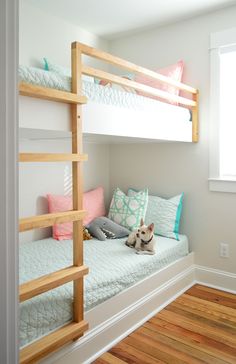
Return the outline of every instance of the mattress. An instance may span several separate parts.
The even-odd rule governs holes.
[[[89,268],[89,273],[85,279],[85,311],[89,310],[122,291],[126,289],[176,260],[188,254],[188,240],[186,236],[180,235],[180,241],[158,236],[156,250],[158,252],[154,255],[137,255],[134,250],[129,248],[124,243],[126,239],[120,239],[101,241],[95,239],[84,242],[84,259],[85,263]],[[72,281],[70,283],[33,298],[20,304],[20,346],[23,346],[43,335],[44,335],[71,320],[72,316]],[[25,243],[21,243],[19,248],[20,256],[20,284],[43,275],[60,269],[64,267],[72,265],[72,240],[59,241],[49,238],[43,240]]]
[[[188,122],[191,121],[191,114],[188,109],[163,102],[158,101],[154,99],[142,96],[132,92],[121,91],[117,85],[118,89],[113,85],[113,87],[102,86],[93,82],[89,82],[84,80],[82,82],[82,92],[88,99],[91,102],[102,104],[117,106],[134,110],[142,111],[156,115],[160,115],[164,114],[167,119],[179,120]],[[51,71],[46,71],[42,69],[33,67],[23,66],[19,66],[19,80],[28,83],[45,87],[53,88],[65,91],[71,91],[71,78]]]

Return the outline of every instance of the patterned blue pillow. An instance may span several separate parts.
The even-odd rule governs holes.
[[[130,230],[134,230],[139,226],[141,218],[145,218],[146,211],[148,202],[148,189],[139,192],[135,192],[132,196],[128,196],[118,188],[115,189],[112,200],[110,206],[108,217],[109,218],[116,223],[125,227]]]
[[[173,239],[179,240],[179,228],[181,215],[182,211],[183,197],[183,193],[169,199],[165,199],[157,196],[150,196],[149,194],[148,201],[148,205],[145,219],[145,223],[149,224],[153,222],[155,226],[155,234],[170,238],[175,238]],[[130,188],[128,191],[128,196],[133,196],[138,192],[135,190]]]

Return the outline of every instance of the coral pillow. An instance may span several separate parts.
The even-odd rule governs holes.
[[[87,211],[87,214],[83,220],[83,224],[86,225],[90,223],[94,219],[97,217],[103,216],[105,215],[104,194],[104,189],[101,187],[96,188],[96,189],[88,191],[83,194],[83,209]],[[47,194],[49,212],[51,213],[67,211],[72,209],[72,197],[70,196],[57,195]],[[59,240],[72,239],[73,223],[69,222],[71,223],[55,224],[53,227],[53,238]]]
[[[87,215],[85,216],[84,221],[83,220],[84,225],[88,225],[89,223],[97,217],[104,216],[106,215],[104,200],[104,190],[101,186],[97,188],[84,193],[83,196],[83,209],[87,211]]]
[[[144,75],[136,75],[135,77],[135,81],[139,83],[142,83],[146,85],[169,93],[175,95],[179,95],[179,89],[166,83],[150,78]],[[155,71],[159,73],[176,81],[181,82],[183,73],[184,62],[181,60],[174,64],[168,67],[157,70]],[[146,96],[145,95],[145,93],[141,92],[142,91],[137,91],[138,94]],[[176,103],[170,100],[169,101],[170,103],[175,104],[177,104]],[[156,97],[152,97],[155,98],[156,100]]]

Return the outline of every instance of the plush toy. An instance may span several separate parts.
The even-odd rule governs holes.
[[[106,240],[106,238],[112,239],[117,238],[121,238],[129,235],[130,231],[124,227],[121,226],[106,217],[99,217],[95,219],[87,226],[87,228],[90,234],[99,240]]]
[[[83,240],[91,240],[92,238],[92,237],[88,231],[86,227],[83,227]]]

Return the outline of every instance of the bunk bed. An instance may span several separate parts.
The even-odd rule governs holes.
[[[198,142],[198,90],[167,77],[88,46],[79,44],[81,54],[103,61],[110,67],[118,67],[133,75],[142,75],[148,79],[164,83],[167,87],[167,91],[151,87],[133,80],[127,79],[126,75],[120,76],[81,64],[81,74],[97,79],[100,79],[111,85],[119,85],[121,90],[81,80],[80,86],[83,93],[87,98],[88,102],[83,106],[83,135],[86,140],[93,139],[106,142],[115,141],[119,142],[134,141],[155,141],[159,140],[193,142]],[[20,135],[24,137],[40,138],[57,137],[59,132],[62,137],[70,137],[70,109],[64,105],[59,106],[53,102],[43,103],[38,100],[29,101],[25,98],[20,98],[19,106],[20,126]],[[50,88],[51,93],[55,92],[62,97],[64,93],[70,91],[70,80],[66,78],[57,78],[55,73],[27,67],[20,69],[20,95],[33,94],[32,89],[26,81],[31,83],[36,97],[44,93],[45,87]],[[190,98],[179,96],[178,92],[168,92],[172,87],[190,96]],[[37,112],[39,106],[44,114],[41,119]],[[50,121],[44,116],[50,114]],[[58,91],[52,88],[58,88]]]
[[[198,142],[198,93],[196,89],[174,81],[161,75],[75,41],[72,45],[72,77],[71,90],[59,90],[22,82],[18,85],[20,95],[32,99],[46,100],[46,108],[49,103],[57,103],[69,104],[71,127],[69,131],[68,119],[63,125],[51,127],[55,122],[41,130],[46,132],[47,137],[54,136],[61,132],[70,135],[72,143],[72,154],[32,153],[20,153],[19,162],[58,162],[65,161],[72,162],[73,211],[49,214],[20,219],[19,228],[20,232],[52,226],[57,223],[73,222],[73,265],[68,267],[64,266],[56,268],[59,270],[45,272],[43,276],[37,278],[32,275],[29,276],[30,281],[23,280],[20,286],[20,302],[31,300],[65,284],[72,282],[73,300],[73,317],[72,322],[60,327],[26,346],[21,349],[20,358],[20,363],[31,363],[36,362],[68,343],[79,338],[78,342],[72,343],[60,352],[62,356],[69,352],[73,355],[79,349],[79,361],[84,363],[102,348],[107,341],[115,339],[135,326],[135,322],[140,322],[165,302],[168,297],[192,284],[193,280],[193,253],[188,254],[186,247],[186,238],[183,237],[185,249],[181,256],[176,257],[169,261],[167,266],[163,265],[157,272],[149,271],[150,277],[141,277],[140,280],[133,281],[133,285],[95,307],[91,306],[84,318],[84,276],[89,272],[83,261],[83,247],[82,220],[86,213],[82,208],[82,199],[83,187],[81,163],[87,160],[87,156],[82,153],[83,132],[82,125],[82,104],[84,109],[87,99],[82,93],[82,74],[94,77],[143,92],[147,95],[178,103],[167,107],[184,108],[191,111],[192,119],[191,124],[191,141]],[[191,93],[192,99],[170,94],[107,72],[83,65],[82,58],[83,54],[109,63],[139,74],[156,79]],[[40,131],[28,120],[25,125],[21,117],[26,111],[23,106],[20,114],[20,129],[30,133],[36,129],[36,134]],[[96,123],[88,109],[83,114],[91,125]],[[112,135],[109,127],[102,130],[101,135]],[[45,362],[59,362],[60,357],[54,357]],[[100,133],[91,126],[91,134],[96,135]],[[164,296],[158,301],[159,293],[164,291]],[[88,334],[82,337],[88,328],[88,321],[90,326]],[[112,122],[111,115],[115,114],[108,112],[108,119]],[[104,113],[105,108],[101,105],[100,112]],[[144,138],[153,140],[153,136],[148,138]],[[118,325],[114,331],[114,324]],[[134,136],[128,133],[127,137]],[[189,136],[185,141],[190,141]],[[40,106],[36,102],[35,107]]]

